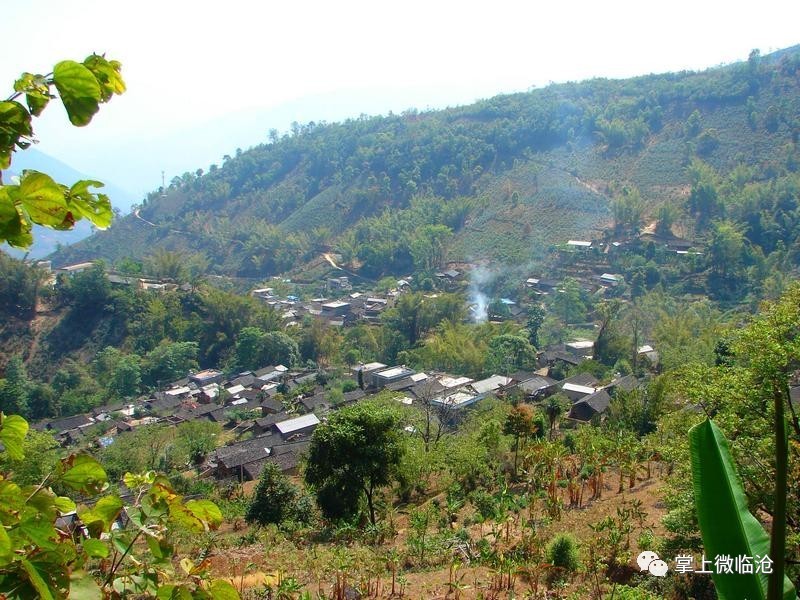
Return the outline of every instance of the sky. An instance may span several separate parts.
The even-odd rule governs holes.
[[[89,127],[71,128],[61,107],[53,106],[34,122],[40,150],[89,175],[113,181],[139,198],[159,185],[164,170],[166,179],[220,162],[223,155],[265,141],[270,128],[286,131],[291,122],[334,121],[361,115],[453,106],[500,94],[595,77],[619,78],[667,71],[698,70],[745,59],[754,47],[763,53],[800,43],[800,2],[768,0],[758,2],[677,0],[666,2],[618,1],[452,1],[447,0],[359,1],[153,0],[3,0],[0,34],[6,48],[0,55],[0,82],[10,93],[14,80],[24,71],[46,74],[59,59],[81,60],[94,51],[122,62],[128,92],[103,106]]]

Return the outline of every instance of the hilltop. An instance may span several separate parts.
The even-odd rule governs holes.
[[[203,255],[213,273],[259,278],[290,271],[299,272],[323,251],[334,249],[354,268],[371,277],[419,269],[409,240],[398,233],[417,230],[422,224],[443,225],[453,234],[442,238],[445,250],[436,258],[452,261],[489,260],[508,265],[526,265],[543,260],[551,246],[570,240],[598,237],[614,223],[613,200],[633,188],[641,194],[644,218],[653,220],[663,206],[674,207],[678,215],[673,232],[694,234],[695,218],[685,207],[693,185],[688,167],[698,158],[724,176],[742,165],[764,172],[786,162],[800,131],[800,99],[798,73],[800,46],[762,57],[755,53],[747,61],[700,72],[649,75],[626,80],[599,79],[551,86],[526,93],[503,95],[460,108],[353,119],[338,123],[308,123],[281,137],[272,131],[269,142],[224,158],[223,164],[176,177],[166,189],[153,192],[134,213],[118,220],[111,228],[52,255],[56,265],[102,257],[111,264],[127,257],[143,259],[158,249]],[[436,209],[404,221],[403,213],[415,199],[423,198]]]

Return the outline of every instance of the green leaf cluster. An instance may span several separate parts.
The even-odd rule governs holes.
[[[108,478],[100,464],[88,454],[75,454],[62,459],[38,485],[17,484],[8,472],[0,473],[0,596],[11,598],[38,598],[54,600],[134,595],[145,598],[239,598],[236,591],[228,582],[208,580],[206,563],[182,559],[183,576],[177,575],[172,565],[177,550],[171,538],[176,527],[196,533],[216,529],[222,522],[221,512],[213,502],[201,499],[185,500],[175,492],[166,478],[151,472],[140,475],[126,474],[123,483],[133,493],[134,501],[127,507],[116,493],[96,496],[108,487]],[[14,459],[22,459],[28,425],[20,416],[0,414],[0,439],[7,454]],[[78,505],[69,497],[56,495],[52,487],[71,490],[83,497],[96,497],[89,505]]]
[[[0,171],[9,168],[15,150],[28,148],[34,140],[32,118],[39,116],[53,98],[60,98],[71,123],[76,126],[86,126],[99,109],[100,104],[125,91],[125,84],[120,74],[121,64],[94,53],[82,63],[69,60],[58,62],[49,76],[24,72],[14,85],[14,93],[8,100],[0,101]],[[100,230],[109,227],[113,215],[109,197],[91,190],[104,185],[94,180],[81,180],[70,186],[59,184],[46,174],[35,171],[24,171],[18,183],[3,186],[0,178],[0,242],[4,241],[15,247],[26,248],[33,244],[32,225],[36,224],[59,230],[71,229],[78,220],[87,219]],[[21,96],[25,97],[27,108],[16,100]]]

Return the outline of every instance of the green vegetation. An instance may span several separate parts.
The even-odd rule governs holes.
[[[398,415],[388,407],[366,402],[336,412],[327,423],[319,427],[312,438],[304,480],[313,489],[322,512],[329,518],[351,517],[356,514],[361,500],[366,501],[371,524],[376,524],[376,492],[392,482],[402,457],[403,448]]]
[[[115,95],[125,92],[125,84],[120,74],[121,63],[93,53],[81,63],[69,60],[58,62],[48,76],[25,72],[14,84],[14,92],[7,100],[0,102],[0,172],[11,165],[13,152],[29,147],[34,140],[32,118],[40,116],[57,92],[71,123],[76,126],[86,126],[99,109],[99,104],[107,102]],[[0,175],[0,241],[21,248],[29,247],[33,241],[31,232],[33,223],[60,230],[71,229],[78,220],[85,218],[98,228],[105,229],[110,225],[113,213],[107,195],[91,192],[89,188],[100,188],[104,185],[98,181],[82,180],[68,186],[57,183],[48,175],[34,171],[25,171],[16,184],[4,184]],[[16,99],[25,96],[27,108]]]
[[[7,416],[0,412],[0,439],[3,443],[2,462],[4,468],[0,491],[4,500],[0,519],[0,593],[10,598],[62,599],[80,597],[98,598],[112,595],[154,598],[175,594],[195,598],[239,598],[235,588],[225,581],[208,579],[202,562],[183,557],[183,574],[167,574],[166,568],[176,556],[174,542],[177,530],[191,531],[196,534],[219,527],[222,519],[219,509],[209,500],[187,500],[175,493],[167,479],[152,472],[142,475],[124,474],[124,484],[134,495],[135,501],[125,506],[118,493],[106,491],[109,481],[101,465],[88,454],[74,454],[48,465],[43,478],[37,483],[26,483],[26,473],[18,479],[7,468],[24,462],[26,451],[36,450],[41,441],[27,441],[28,423],[17,415]],[[56,516],[76,514],[87,529],[85,536],[66,525],[56,525]],[[113,527],[123,513],[133,526],[122,528]],[[31,459],[42,465],[42,456],[31,455]],[[93,497],[91,507],[84,503]],[[63,490],[64,495],[57,494],[54,489]]]
[[[778,598],[784,581],[798,582],[800,426],[789,389],[797,383],[800,288],[796,282],[799,215],[797,49],[712,71],[560,85],[450,110],[304,126],[201,173],[179,177],[140,206],[144,219],[124,218],[110,233],[61,252],[59,259],[104,257],[110,262],[50,281],[38,268],[0,256],[1,411],[31,418],[66,416],[104,407],[113,421],[89,426],[77,442],[92,453],[66,457],[49,432],[29,432],[20,416],[1,417],[0,491],[14,509],[0,513],[0,594],[65,597],[66,580],[97,593],[167,597],[231,597],[230,585],[207,578],[212,543],[245,549],[269,571],[258,593],[268,597],[381,597],[381,578],[392,579],[392,597],[401,597],[414,578],[413,596],[458,595],[470,588],[483,597],[705,598],[714,595],[711,578],[673,573],[663,578],[638,576],[632,564],[641,549],[665,556],[765,552],[769,528],[774,577],[716,578],[717,594]],[[244,371],[279,364],[317,374],[296,382],[285,375],[265,413],[318,411],[320,419],[293,480],[270,459],[277,433],[260,434],[262,390],[204,421],[146,423],[142,398],[201,368],[221,369],[229,382]],[[361,401],[348,394],[371,384],[350,368],[373,361],[477,379],[497,374],[528,378],[548,360],[550,377],[592,374],[592,404],[573,401],[574,390],[530,392],[502,386],[465,406],[448,402],[432,376],[402,397],[391,390]],[[356,305],[378,289],[388,302],[378,317],[359,306],[341,323],[234,293],[267,285],[288,302],[335,296],[333,274],[350,276]],[[255,462],[267,463],[252,494],[237,482],[218,486],[207,477],[235,475],[215,449],[256,435]],[[53,550],[52,520],[75,506],[90,535],[68,539],[65,552]],[[158,277],[166,285],[151,292],[120,281],[118,273]],[[255,567],[230,561],[212,567],[243,582]],[[580,339],[593,342],[593,358],[580,361],[581,346],[555,346]],[[123,499],[133,526],[110,532],[111,521],[122,513]],[[305,434],[280,432],[282,447],[302,443]],[[489,321],[475,319],[478,294],[484,295]],[[207,536],[224,514],[232,520],[230,530]],[[136,405],[133,420],[113,413]],[[591,248],[564,243],[591,237]],[[394,293],[401,275],[412,289]],[[186,575],[167,573],[174,562]]]
[[[437,269],[443,261],[486,259],[521,267],[542,260],[554,245],[599,234],[615,218],[621,234],[651,219],[664,222],[670,208],[678,213],[671,223],[677,231],[706,227],[739,202],[731,202],[715,184],[729,174],[747,167],[753,171],[741,184],[774,182],[796,173],[797,99],[797,48],[762,58],[756,71],[741,63],[697,73],[654,75],[623,81],[600,80],[554,85],[527,93],[499,96],[468,106],[441,111],[354,119],[342,123],[297,125],[291,133],[230,157],[204,172],[176,176],[167,188],[152,193],[141,208],[141,216],[153,226],[131,215],[117,222],[111,236],[90,238],[58,254],[59,263],[102,257],[112,263],[131,257],[154,264],[165,248],[200,257],[212,273],[262,278],[285,271],[306,272],[301,267],[332,246],[346,265],[371,278]],[[686,185],[693,186],[688,206],[684,206]],[[696,166],[701,159],[709,169]]]

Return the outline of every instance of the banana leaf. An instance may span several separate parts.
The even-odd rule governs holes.
[[[746,498],[732,459],[727,440],[719,428],[709,419],[692,428],[689,432],[695,505],[697,512],[706,558],[712,561],[720,555],[752,557],[755,568],[757,557],[769,556],[770,538],[757,519],[749,512]],[[710,568],[718,596],[722,600],[766,600],[768,575],[754,572],[750,574],[734,573],[717,573],[713,563]],[[797,598],[794,587],[788,578],[784,578],[783,595],[784,600],[793,600]],[[773,561],[779,557],[770,557]]]

